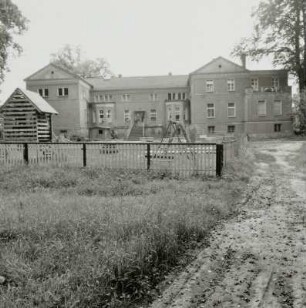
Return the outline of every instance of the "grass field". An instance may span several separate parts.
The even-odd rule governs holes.
[[[250,164],[243,157],[227,167],[227,179],[216,180],[201,178],[194,178],[187,180],[172,178],[165,172],[148,173],[139,171],[121,172],[89,168],[75,168],[25,167],[13,170],[2,170],[0,179],[0,275],[5,280],[0,286],[0,307],[126,307],[133,307],[140,301],[148,300],[155,295],[155,287],[171,269],[180,263],[188,249],[196,246],[203,241],[213,226],[233,213],[237,210],[236,203],[245,188],[252,169]]]

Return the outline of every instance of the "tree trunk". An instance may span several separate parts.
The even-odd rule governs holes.
[[[303,72],[304,77],[303,80],[303,89],[306,88],[306,55],[306,0],[303,0],[303,23],[304,37],[303,35],[304,41],[304,51],[303,68],[304,69]],[[300,90],[302,90],[301,88]]]

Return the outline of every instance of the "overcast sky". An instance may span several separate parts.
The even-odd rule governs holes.
[[[233,45],[239,41],[241,37],[249,35],[252,30],[253,22],[250,16],[252,9],[258,4],[259,0],[86,0],[12,0],[30,21],[28,31],[18,40],[24,48],[22,56],[11,60],[10,65],[11,72],[6,75],[5,81],[1,86],[0,100],[4,100],[17,87],[25,87],[23,79],[49,63],[51,53],[55,52],[66,44],[80,45],[86,53],[88,58],[105,57],[109,62],[113,71],[124,76],[161,75],[170,73],[177,74],[187,74],[200,67],[218,56],[223,56],[240,64],[240,59],[230,59],[230,53]],[[260,63],[252,63],[248,62],[248,67],[255,69],[268,69],[272,67],[267,60]]]

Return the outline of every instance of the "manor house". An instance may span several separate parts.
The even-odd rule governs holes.
[[[107,79],[99,78],[82,78],[68,71],[53,64],[49,64],[32,75],[25,79],[27,89],[39,93],[58,113],[53,120],[53,127],[55,134],[75,135],[95,140],[102,140],[109,139],[114,132],[119,138],[135,140],[142,136],[160,138],[165,130],[169,121],[178,121],[184,124],[187,130],[194,132],[196,137],[223,134],[238,134],[243,133],[273,135],[292,133],[291,87],[288,86],[288,72],[284,70],[247,70],[244,57],[241,66],[222,57],[218,57],[207,64],[188,75],[178,75],[131,77],[124,77],[120,76]]]

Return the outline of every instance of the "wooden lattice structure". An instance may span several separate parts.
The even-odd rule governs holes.
[[[17,88],[4,104],[0,108],[0,115],[3,119],[3,126],[2,130],[3,136],[3,141],[14,142],[52,142],[52,115],[58,112],[52,107],[37,93]]]

